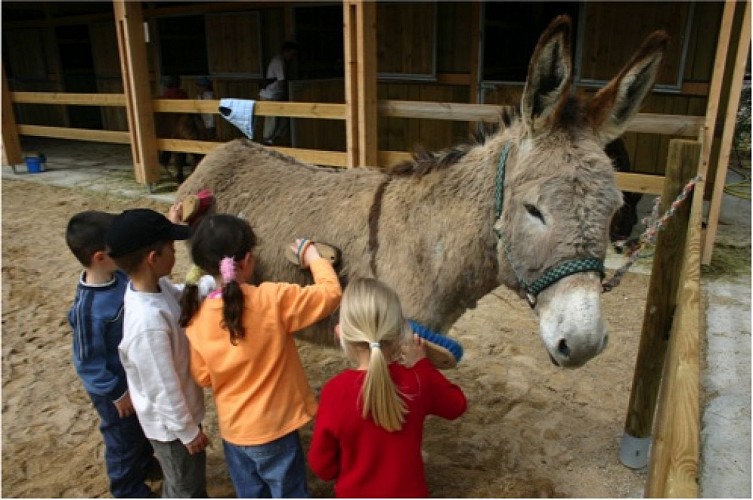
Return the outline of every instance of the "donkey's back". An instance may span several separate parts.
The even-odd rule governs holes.
[[[238,139],[217,147],[204,158],[199,169],[180,187],[178,198],[207,187],[216,195],[213,211],[238,215],[248,219],[259,239],[259,245],[256,251],[258,264],[257,279],[264,280],[306,282],[307,275],[299,271],[284,258],[283,252],[287,244],[299,236],[333,244],[343,252],[342,266],[339,270],[340,276],[367,275],[368,218],[374,192],[385,177],[385,173],[372,169],[339,169],[309,165],[245,139]]]

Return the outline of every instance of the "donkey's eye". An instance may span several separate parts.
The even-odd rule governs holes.
[[[540,211],[539,212],[538,208],[533,205],[529,204],[525,204],[524,206],[530,215],[537,218],[541,220],[542,223],[545,223],[544,218]]]

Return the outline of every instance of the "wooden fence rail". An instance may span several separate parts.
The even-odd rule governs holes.
[[[496,121],[504,106],[491,105],[388,100],[380,100],[378,104],[379,116],[391,117],[467,121]],[[255,114],[261,116],[284,116],[294,118],[306,118],[346,120],[347,108],[345,104],[329,103],[282,102],[260,101],[255,103]],[[629,126],[627,131],[689,137],[697,136],[703,117],[639,113]],[[21,104],[86,105],[94,106],[125,106],[125,94],[94,94],[27,92],[11,92],[12,103]],[[18,124],[17,128],[18,134],[36,136],[124,144],[129,144],[129,132],[68,128]],[[217,113],[220,100],[195,100],[153,99],[153,112],[176,113]],[[615,173],[619,190],[657,195],[663,191],[664,176],[626,173]],[[346,168],[349,163],[345,152],[279,147],[278,150],[305,162]],[[157,144],[160,150],[205,154],[218,146],[217,142],[157,138]],[[402,151],[378,151],[377,161],[381,165],[388,165],[410,159],[412,154]]]

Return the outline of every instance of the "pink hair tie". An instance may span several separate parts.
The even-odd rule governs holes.
[[[220,272],[223,280],[226,284],[236,280],[236,275],[235,262],[232,257],[224,257],[220,263]]]

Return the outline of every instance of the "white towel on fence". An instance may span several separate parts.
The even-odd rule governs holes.
[[[255,101],[246,99],[225,98],[220,100],[219,108],[218,108],[220,115],[244,133],[249,139],[253,139],[254,133],[254,113]]]

